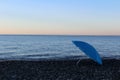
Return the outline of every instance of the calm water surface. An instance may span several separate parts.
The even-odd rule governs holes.
[[[84,41],[89,43],[95,47],[102,57],[120,58],[120,36],[51,36],[33,35],[35,36],[31,35],[32,36],[28,35],[0,35],[0,60],[15,60],[13,59],[20,60],[32,60],[49,59],[57,59],[78,58],[88,58],[85,54],[76,47],[72,42],[74,40]]]

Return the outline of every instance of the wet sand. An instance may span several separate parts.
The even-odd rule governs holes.
[[[16,61],[18,60],[10,61],[1,61],[0,64],[0,80],[120,80],[120,60],[110,59],[104,59],[103,61],[103,65],[100,65],[91,60],[87,59],[85,60],[81,60],[77,67],[76,62],[79,60],[58,60],[40,61]]]

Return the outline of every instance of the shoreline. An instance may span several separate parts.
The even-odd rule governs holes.
[[[112,59],[103,59],[103,65],[100,65],[93,61],[89,59],[84,59],[86,60],[81,60],[77,67],[76,63],[77,63],[78,60],[57,60],[39,61],[21,61],[17,60],[7,61],[0,61],[0,80],[103,80],[101,79],[108,80],[119,80],[120,78],[120,60]]]

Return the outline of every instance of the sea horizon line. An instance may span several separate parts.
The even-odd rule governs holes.
[[[79,35],[73,34],[0,34],[0,36],[120,36],[120,35],[81,35],[77,34]]]

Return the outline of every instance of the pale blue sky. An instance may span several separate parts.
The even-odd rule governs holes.
[[[120,0],[0,0],[0,34],[61,34],[84,35],[120,35]]]

